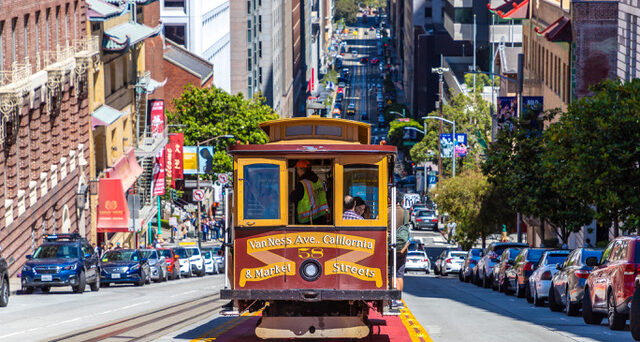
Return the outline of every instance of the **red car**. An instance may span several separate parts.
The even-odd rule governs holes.
[[[375,65],[379,63],[379,58],[372,58],[370,61],[370,63]]]
[[[586,324],[599,324],[606,315],[607,319],[610,330],[621,330],[625,328],[635,287],[636,275],[640,274],[640,236],[626,236],[617,238],[610,242],[604,251],[601,259],[594,268],[586,281],[583,305],[583,318]]]
[[[337,94],[342,93],[344,92],[344,88],[340,87],[338,87],[337,90],[336,94],[337,92]]]
[[[165,257],[167,265],[167,271],[169,275],[169,279],[174,280],[180,278],[180,273],[179,256],[174,253],[172,249],[166,248],[157,248],[158,253]]]

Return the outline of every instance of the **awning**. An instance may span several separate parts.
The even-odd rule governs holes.
[[[564,16],[562,16],[546,28],[547,29],[542,30],[538,27],[535,28],[535,32],[540,36],[545,37],[548,41],[555,42],[571,42],[572,38],[570,19]]]
[[[491,12],[496,14],[503,19],[527,19],[528,17],[529,0],[511,0],[513,1],[508,1],[501,5],[494,8],[492,8],[490,3],[487,3],[487,7]]]
[[[150,27],[145,25],[133,22],[127,22],[109,29],[104,32],[103,47],[106,51],[118,52],[127,49],[129,46],[134,45],[144,40],[144,39],[158,35],[162,30],[162,25],[159,25],[155,28]]]
[[[114,166],[106,171],[106,178],[115,179],[121,179],[121,190],[124,192],[130,188],[134,184],[138,177],[142,174],[143,170],[137,162],[135,158],[135,150],[131,147],[115,164]]]
[[[107,105],[103,105],[95,110],[91,115],[91,124],[93,129],[98,126],[106,126],[110,125],[122,116],[123,112],[117,110]]]
[[[121,179],[115,178],[104,178],[99,180],[98,199],[97,226],[97,232],[129,232],[129,210],[124,191],[122,191],[122,183]]]

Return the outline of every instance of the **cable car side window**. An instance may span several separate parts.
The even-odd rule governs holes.
[[[379,178],[378,174],[379,170],[377,165],[356,164],[354,165],[348,165],[344,166],[343,194],[353,196],[356,200],[356,206],[354,210],[356,214],[360,216],[364,219],[376,219],[379,214]],[[350,208],[342,208],[346,210]],[[360,198],[362,202],[358,200]]]
[[[280,166],[271,164],[252,164],[243,166],[244,199],[243,208],[244,219],[269,220],[275,220],[280,219]]]

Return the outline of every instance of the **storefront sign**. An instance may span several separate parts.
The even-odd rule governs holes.
[[[161,195],[165,195],[165,157],[164,150],[161,150],[154,160],[153,177],[154,181],[153,182],[154,186],[153,187],[153,196]]]
[[[148,116],[150,124],[150,128],[152,136],[162,136],[164,132],[165,119],[164,108],[164,100],[148,100],[148,108],[149,112]]]
[[[175,188],[175,179],[184,179],[183,172],[183,153],[184,137],[183,133],[175,133],[169,135],[169,141],[166,147],[171,156],[169,160],[169,154],[167,154],[167,170],[171,169],[171,173],[172,185],[171,183],[172,188]]]
[[[127,202],[122,187],[122,181],[118,178],[104,178],[99,180],[98,200],[97,223],[97,232],[127,232],[129,228],[129,211]]]
[[[141,167],[136,160],[134,148],[130,148],[120,159],[118,159],[112,168],[106,170],[106,178],[116,178],[121,180],[122,191],[125,191],[131,187],[142,173],[143,171]]]

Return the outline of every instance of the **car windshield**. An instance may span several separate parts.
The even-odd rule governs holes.
[[[183,248],[176,248],[175,250],[174,248],[174,253],[178,255],[181,258],[187,258],[188,256],[187,250]]]
[[[425,257],[425,253],[421,252],[408,252],[408,257],[420,257],[424,258]]]
[[[144,258],[154,258],[154,251],[152,250],[144,250],[140,252]]]
[[[467,252],[451,252],[450,255],[452,258],[463,259],[467,256]]]
[[[544,251],[543,249],[530,249],[527,253],[527,259],[528,261],[537,262],[541,258]]]
[[[418,212],[418,216],[421,217],[434,216],[435,214],[435,212],[433,211],[425,211],[423,210]]]
[[[165,250],[159,250],[160,254],[165,257],[167,258],[171,258],[172,256],[171,251],[167,249]]]
[[[196,248],[189,248],[188,247],[187,252],[189,256],[200,255],[200,251]]]
[[[211,259],[212,257],[211,251],[207,251],[204,253],[204,257],[207,259]]]
[[[77,245],[67,245],[51,244],[47,244],[39,247],[33,255],[33,259],[59,258],[78,258],[79,254]]]
[[[139,261],[139,256],[137,252],[133,250],[126,251],[118,250],[110,251],[105,253],[102,258],[102,262],[123,261]]]
[[[568,255],[569,254],[548,254],[547,257],[546,262],[547,260],[547,264],[559,264],[564,262]]]
[[[599,261],[601,257],[603,252],[602,250],[583,250],[582,255],[582,263],[585,263],[587,258],[590,257],[596,257]],[[637,248],[636,251],[638,250]]]
[[[514,260],[517,255],[519,254],[520,250],[521,249],[514,248],[510,248],[508,252],[509,252],[508,257],[509,255],[509,260]]]

